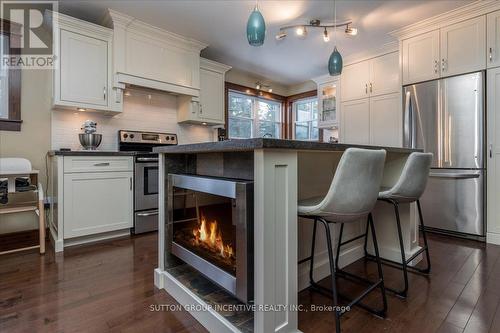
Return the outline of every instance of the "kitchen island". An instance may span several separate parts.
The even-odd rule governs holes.
[[[155,274],[155,286],[167,290],[180,304],[190,306],[187,310],[211,332],[297,332],[297,311],[290,306],[297,305],[297,293],[308,286],[308,263],[298,265],[299,260],[309,256],[312,231],[312,223],[297,217],[297,200],[326,195],[342,153],[349,147],[373,149],[385,149],[387,153],[382,186],[387,187],[395,184],[412,149],[338,144],[260,138],[154,148],[160,155],[159,175],[160,179],[159,249],[159,262]],[[174,224],[173,189],[187,179],[191,182],[211,180],[224,184],[231,180],[239,184],[252,184],[252,195],[251,210],[253,248],[251,252],[242,252],[253,260],[251,272],[254,307],[241,313],[233,311],[225,312],[213,307],[203,309],[204,305],[222,303],[239,304],[238,299],[220,297],[229,293],[214,290],[215,298],[208,297],[210,290],[200,290],[199,285],[205,274],[194,280],[185,277],[195,275],[190,267],[179,269],[178,255],[172,255],[172,241]],[[373,214],[381,256],[396,261],[401,261],[392,206],[379,202]],[[420,249],[418,242],[418,229],[413,205],[401,204],[400,211],[406,255],[410,257]],[[324,236],[318,234],[314,273],[316,281],[330,275]],[[363,257],[363,238],[344,247],[340,256],[340,266],[345,266]],[[344,239],[364,233],[365,220],[345,226]],[[338,229],[334,227],[332,233],[338,234]],[[243,253],[237,248],[236,256]],[[233,206],[237,206],[237,199],[233,200]]]

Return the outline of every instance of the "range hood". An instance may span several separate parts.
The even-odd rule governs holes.
[[[126,85],[130,85],[158,90],[180,95],[199,97],[200,93],[200,52],[209,45],[193,39],[169,32],[140,21],[133,17],[108,9],[107,25],[112,27],[114,32],[113,39],[113,50],[112,54],[113,60],[114,86],[119,89],[125,89]]]

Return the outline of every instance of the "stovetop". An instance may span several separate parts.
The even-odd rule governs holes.
[[[177,135],[173,133],[151,132],[139,131],[121,130],[118,132],[119,146],[119,151],[125,151],[136,152],[137,154],[144,155],[158,155],[152,152],[154,147],[177,145]]]

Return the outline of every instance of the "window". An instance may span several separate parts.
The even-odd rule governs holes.
[[[22,122],[21,117],[20,103],[21,93],[21,70],[7,67],[0,60],[0,125],[0,130],[13,131],[20,131]],[[19,56],[19,50],[12,48],[11,50],[12,45],[20,45],[20,33],[21,25],[16,24],[5,20],[0,19],[0,59],[3,60],[5,56]]]
[[[318,101],[316,97],[312,98],[306,98],[294,101],[292,105],[293,109],[294,125],[294,138],[298,140],[319,140],[318,119]]]
[[[228,96],[228,136],[231,138],[245,138],[260,137],[281,138],[282,115],[281,117],[282,106],[281,102],[274,101],[259,97],[244,94],[233,91],[229,91]]]

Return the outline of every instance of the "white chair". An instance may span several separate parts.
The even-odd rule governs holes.
[[[356,305],[368,311],[381,317],[385,317],[387,306],[383,276],[373,220],[371,212],[376,203],[382,179],[386,153],[384,150],[373,150],[353,148],[349,148],[343,154],[336,171],[328,192],[325,197],[313,198],[301,201],[298,205],[298,213],[300,217],[314,220],[311,256],[300,262],[310,261],[310,284],[313,289],[331,296],[335,307],[336,332],[340,333],[340,318],[345,312],[339,307],[338,298],[340,297],[349,299],[349,307]],[[353,239],[343,242],[341,236],[343,229],[344,223],[355,222],[368,217],[368,224],[371,228],[377,263],[379,279],[375,283],[340,270],[338,266],[340,247],[366,235],[364,234]],[[322,223],[325,229],[331,275],[332,289],[324,288],[314,281],[313,276],[314,257],[317,225],[318,221]],[[362,293],[353,300],[338,293],[336,285],[337,275],[346,278],[354,278],[370,285]],[[380,288],[383,304],[382,309],[374,309],[362,303],[361,300],[376,288]],[[340,223],[341,227],[340,237],[338,241],[336,257],[334,259],[329,223]]]
[[[0,254],[4,254],[36,248],[39,248],[40,254],[45,253],[45,230],[44,195],[42,186],[38,181],[38,170],[33,170],[29,160],[21,158],[0,158],[0,179],[7,179],[7,197],[10,202],[6,204],[0,204],[0,214],[10,214],[30,211],[34,211],[39,216],[39,245],[35,246],[26,247],[0,252]],[[35,185],[34,190],[25,192],[16,192],[16,178],[23,178],[30,179],[31,185]],[[15,198],[14,201],[10,199]]]

